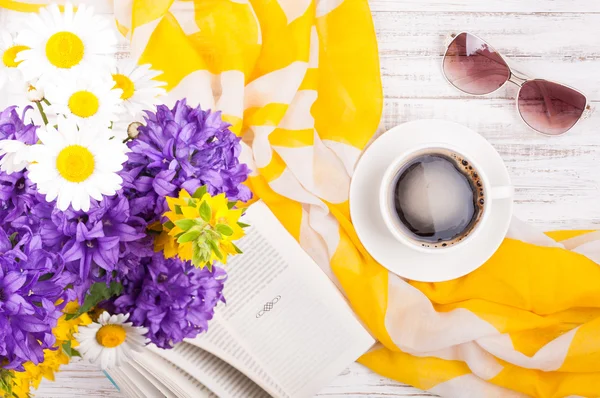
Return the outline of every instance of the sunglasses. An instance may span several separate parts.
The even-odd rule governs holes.
[[[542,134],[553,136],[557,136],[565,133],[575,126],[580,120],[588,118],[592,112],[592,107],[585,95],[573,88],[559,83],[541,79],[533,79],[511,68],[502,56],[486,42],[474,35],[466,32],[458,34],[451,34],[446,41],[446,50],[443,60],[443,72],[448,82],[458,89],[468,94],[475,95],[486,95],[498,90],[508,82],[515,84],[520,87],[517,98],[517,108],[522,119],[529,127]]]

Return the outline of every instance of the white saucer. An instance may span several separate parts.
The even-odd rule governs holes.
[[[501,244],[508,230],[512,213],[513,202],[511,199],[495,201],[488,220],[481,226],[482,230],[465,246],[458,246],[447,252],[442,249],[439,253],[423,253],[401,243],[395,239],[384,223],[379,207],[378,194],[384,172],[397,156],[413,147],[429,143],[447,142],[466,151],[486,174],[492,186],[503,186],[511,184],[508,172],[500,156],[488,141],[471,129],[456,123],[438,120],[419,120],[400,125],[389,130],[368,147],[357,164],[350,187],[350,209],[352,221],[359,238],[366,249],[378,262],[392,272],[402,277],[416,281],[435,282],[454,279],[473,271],[487,261]]]

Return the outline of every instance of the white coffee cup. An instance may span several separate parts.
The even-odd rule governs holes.
[[[494,207],[494,202],[501,200],[512,200],[514,190],[512,186],[491,186],[485,170],[478,165],[469,154],[463,150],[446,143],[438,142],[416,147],[399,155],[387,168],[382,179],[379,192],[379,204],[382,217],[388,229],[398,241],[418,251],[429,253],[434,252],[438,253],[445,252],[468,245],[481,230],[489,219]],[[447,152],[456,154],[466,161],[478,175],[478,179],[482,184],[484,203],[478,219],[469,231],[457,241],[447,245],[422,241],[414,234],[410,233],[400,220],[393,203],[393,190],[398,173],[408,164],[415,159],[426,154],[433,154]]]

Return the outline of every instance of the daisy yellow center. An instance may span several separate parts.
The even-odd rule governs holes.
[[[94,115],[98,112],[99,106],[99,100],[97,96],[91,92],[87,91],[79,91],[72,94],[68,102],[68,106],[72,113],[77,116],[84,118],[90,117]]]
[[[84,181],[92,175],[95,167],[95,162],[93,154],[86,148],[78,145],[71,145],[62,149],[57,158],[56,163],[57,170],[63,178],[70,182],[79,183]]]
[[[125,341],[126,337],[126,331],[121,325],[109,324],[101,327],[96,334],[96,339],[98,343],[104,347],[108,348],[112,348],[116,347],[120,345]]]
[[[135,89],[134,84],[130,78],[122,74],[114,74],[113,79],[115,83],[115,87],[113,88],[121,89],[123,92],[121,96],[121,100],[126,100],[132,97],[134,93]]]
[[[16,59],[17,54],[21,51],[28,49],[28,47],[26,46],[17,45],[7,49],[4,53],[2,57],[2,61],[6,67],[14,68],[18,66],[20,62],[17,62]]]
[[[46,44],[46,56],[50,63],[56,67],[67,69],[71,68],[79,64],[83,58],[85,49],[83,41],[74,33],[66,31],[54,33],[49,39]]]

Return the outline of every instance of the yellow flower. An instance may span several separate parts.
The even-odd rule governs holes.
[[[198,267],[210,266],[216,260],[226,265],[228,256],[237,254],[241,252],[233,242],[244,236],[243,224],[239,223],[243,210],[239,209],[230,209],[229,203],[224,193],[215,196],[205,193],[205,189],[201,188],[192,197],[186,190],[181,190],[178,198],[166,197],[169,210],[163,214],[169,221],[162,226],[162,231],[155,241],[155,251],[163,251],[166,258],[177,256],[185,261],[191,260],[194,265]]]
[[[63,345],[69,342],[72,348],[77,347],[78,343],[72,335],[77,332],[79,326],[86,325],[91,323],[91,319],[86,313],[79,317],[67,321],[65,314],[58,320],[57,325],[53,329],[53,333],[56,338],[56,343],[53,345],[58,349],[52,350],[48,349],[44,350],[44,361],[36,365],[31,362],[24,363],[24,372],[14,372],[13,385],[13,391],[16,396],[20,398],[27,398],[31,387],[37,389],[43,377],[54,382],[54,373],[58,371],[61,365],[65,365],[69,363],[70,358],[63,349]],[[69,302],[62,311],[66,314],[76,312],[78,306],[77,302]]]

